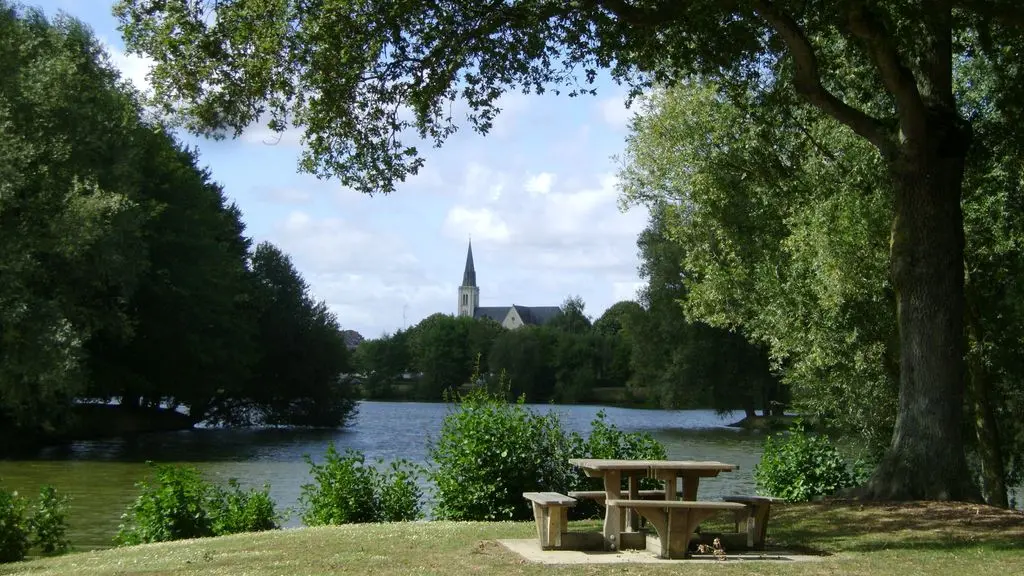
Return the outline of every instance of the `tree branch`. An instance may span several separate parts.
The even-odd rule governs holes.
[[[877,147],[884,157],[892,157],[896,152],[896,145],[881,121],[847,104],[822,86],[818,61],[813,47],[801,28],[789,15],[781,11],[769,0],[754,0],[753,4],[758,15],[766,21],[785,42],[794,60],[795,67],[794,86],[797,92],[810,103],[845,125]]]
[[[923,143],[927,137],[927,112],[913,73],[901,60],[895,44],[882,23],[866,6],[863,2],[859,2],[850,10],[849,21],[853,34],[863,40],[870,56],[880,73],[882,81],[888,91],[893,94],[896,100],[902,132],[911,141]],[[949,84],[951,90],[951,76]]]
[[[600,7],[612,13],[620,20],[633,26],[644,27],[656,27],[663,26],[666,21],[672,19],[672,13],[676,7],[681,6],[683,2],[667,2],[669,8],[665,8],[666,3],[658,3],[652,7],[649,3],[642,7],[631,5],[624,0],[588,0],[589,5]]]
[[[955,8],[959,8],[978,16],[1014,28],[1024,28],[1024,5],[1018,0],[954,0],[951,5]]]

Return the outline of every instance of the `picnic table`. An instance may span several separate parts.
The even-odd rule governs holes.
[[[742,504],[727,502],[698,502],[697,495],[700,479],[714,477],[720,473],[736,470],[736,465],[714,461],[592,459],[569,459],[570,464],[579,467],[589,476],[603,479],[605,510],[603,533],[606,550],[620,549],[623,532],[632,532],[638,524],[635,514],[641,515],[653,524],[659,535],[659,555],[666,557],[680,557],[686,554],[691,534],[700,521],[720,511],[742,508]],[[664,483],[664,498],[641,499],[639,485],[642,478],[653,478]],[[626,498],[622,493],[622,479],[628,480]],[[625,527],[622,516],[623,511],[629,512],[629,523]],[[681,495],[677,485],[678,479],[682,479]]]

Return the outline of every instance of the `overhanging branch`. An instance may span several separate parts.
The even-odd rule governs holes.
[[[884,86],[895,97],[899,113],[902,131],[907,138],[916,142],[924,142],[926,137],[927,117],[926,108],[913,73],[902,61],[895,44],[883,25],[871,11],[862,3],[858,3],[850,10],[849,17],[850,27],[854,35],[864,41],[871,59],[878,69]]]
[[[986,19],[1007,26],[1017,28],[1024,28],[1024,4],[1018,0],[952,0],[953,7],[958,8]]]
[[[792,17],[778,9],[770,0],[754,0],[753,4],[757,14],[767,22],[784,41],[793,58],[795,67],[794,86],[797,92],[811,104],[850,128],[856,133],[875,145],[884,156],[889,157],[896,153],[896,145],[882,122],[866,113],[847,104],[826,89],[822,84],[818,60],[813,47],[801,28]]]

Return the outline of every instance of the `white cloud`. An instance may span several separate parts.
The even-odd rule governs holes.
[[[488,208],[473,209],[458,205],[449,210],[444,225],[449,234],[455,237],[465,237],[470,236],[477,239],[499,243],[507,243],[510,238],[510,231],[508,225],[495,212]]]
[[[469,162],[464,171],[462,185],[459,192],[465,198],[485,199],[492,202],[500,199],[505,188],[508,179],[506,175],[477,162]]]
[[[100,44],[107,50],[111,63],[119,70],[123,78],[131,82],[134,86],[145,94],[149,94],[153,91],[147,76],[156,62],[147,56],[141,56],[134,54],[128,54],[108,42],[105,38],[99,37]]]
[[[387,326],[401,326],[404,313],[410,326],[429,314],[451,308],[454,304],[454,297],[450,287],[433,279],[419,260],[397,235],[383,232],[363,223],[336,217],[319,217],[303,210],[294,210],[282,219],[268,238],[292,257],[294,263],[309,284],[316,298],[325,300],[337,315],[343,327],[360,330],[367,337],[380,336],[372,327]]]
[[[553,174],[546,172],[528,177],[525,184],[525,189],[531,196],[542,195],[546,194],[550,191],[555,179]]]
[[[599,101],[598,106],[601,118],[607,125],[615,129],[623,129],[627,127],[633,114],[632,110],[625,105],[625,96],[621,94],[609,97]]]
[[[617,302],[624,300],[637,300],[639,291],[645,286],[645,283],[640,281],[626,281],[622,282],[614,282],[612,286],[612,293],[614,301]]]

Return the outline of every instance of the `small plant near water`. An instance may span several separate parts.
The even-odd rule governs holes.
[[[538,413],[526,406],[523,396],[512,402],[506,400],[507,383],[502,373],[497,391],[491,392],[482,387],[476,387],[466,394],[452,396],[453,408],[445,417],[439,438],[430,445],[430,458],[434,465],[430,475],[436,487],[434,516],[449,520],[520,520],[532,518],[532,510],[521,494],[530,491],[557,491],[562,493],[587,486],[593,482],[567,461],[571,458],[665,458],[664,447],[647,434],[627,433],[607,423],[605,412],[600,412],[592,423],[589,436],[585,438],[575,432],[567,433],[557,412]]]
[[[27,506],[24,499],[15,492],[0,488],[0,562],[15,562],[24,558],[30,546],[30,532],[26,516],[26,510]]]
[[[525,491],[566,490],[572,487],[573,478],[566,461],[573,454],[571,438],[564,432],[559,416],[553,412],[542,415],[527,408],[523,396],[514,402],[506,402],[504,392],[492,393],[480,386],[465,394],[454,396],[454,408],[445,416],[439,438],[430,445],[430,458],[435,465],[430,474],[436,488],[434,517],[448,520],[520,520],[530,518],[532,513],[522,496]]]
[[[67,497],[58,493],[53,486],[45,485],[40,488],[40,496],[33,514],[28,521],[28,525],[32,533],[32,545],[46,555],[65,553],[69,547],[69,542],[66,537],[67,527],[66,523]]]
[[[60,554],[68,550],[69,544],[66,538],[66,515],[67,497],[59,494],[55,488],[45,484],[40,490],[40,495],[32,514],[28,514],[29,502],[15,491],[10,491],[0,488],[0,563],[22,560],[30,550],[34,548],[44,555]]]
[[[274,504],[269,495],[269,486],[265,484],[261,491],[254,490],[244,491],[234,479],[229,480],[228,490],[204,481],[198,469],[190,466],[154,465],[156,483],[138,482],[141,493],[122,516],[122,523],[113,541],[118,545],[129,545],[223,535],[235,533],[273,529],[278,527]]]
[[[419,473],[417,467],[405,460],[392,461],[389,473],[380,472],[377,467],[367,463],[364,454],[360,451],[349,449],[340,455],[332,442],[328,447],[323,464],[316,464],[308,454],[304,457],[309,465],[314,482],[303,486],[300,501],[303,522],[308,526],[356,523],[406,521],[422,517],[421,491],[416,481]]]
[[[817,496],[829,496],[843,488],[855,485],[856,480],[849,470],[846,463],[827,436],[813,434],[802,420],[798,420],[793,423],[788,434],[779,433],[765,439],[763,457],[754,470],[754,478],[759,492],[793,502],[807,501]]]

